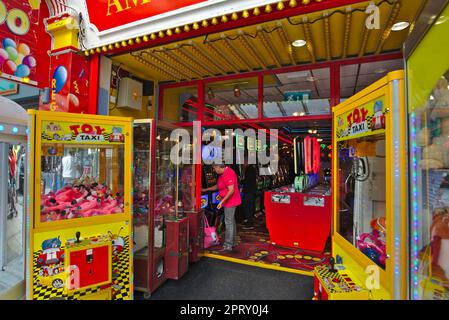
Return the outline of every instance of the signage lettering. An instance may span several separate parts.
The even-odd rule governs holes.
[[[207,4],[208,0],[123,0],[85,0],[89,16],[90,23],[94,25],[99,32],[123,26],[132,23],[141,23],[139,21],[164,14],[168,14],[179,9],[202,3]]]
[[[151,2],[151,0],[141,0],[139,3],[139,0],[124,0],[124,4],[126,4],[126,7],[123,6],[121,0],[108,0],[108,9],[107,16],[109,16],[113,14],[118,13],[122,11],[130,9],[131,7],[129,2],[131,2],[136,7],[147,4]],[[110,8],[114,8],[115,6],[115,12],[111,12]]]
[[[81,129],[81,132],[85,134],[93,134],[95,128],[95,134],[100,135],[106,130],[100,127],[101,126],[96,126],[94,127],[88,124],[85,124],[81,126],[79,125],[73,125],[69,127],[72,132],[76,135],[79,135],[80,133],[79,129]]]
[[[351,127],[354,123],[358,124],[366,121],[366,118],[368,114],[368,111],[364,108],[359,109],[355,109],[353,112],[348,115],[347,119],[349,127]]]

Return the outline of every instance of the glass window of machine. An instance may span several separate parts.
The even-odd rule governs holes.
[[[121,128],[113,128],[112,133],[107,133],[96,134],[95,132],[61,135],[61,128],[47,124],[43,136],[41,155],[41,177],[40,222],[47,222],[110,215],[124,212],[124,202],[123,198],[124,186],[124,136],[121,132]],[[98,139],[97,143],[90,142],[82,144],[89,139]],[[52,136],[48,133],[52,131],[56,132]]]
[[[338,178],[338,218],[337,229],[339,234],[371,260],[385,270],[386,264],[386,169],[386,143],[384,130],[385,126],[385,119],[374,120],[376,116],[375,112],[371,121],[352,122],[337,134],[349,135],[347,140],[340,135],[337,152]],[[339,124],[344,128],[344,123],[358,112],[356,108],[352,113],[340,118]],[[380,110],[381,103],[377,101],[374,111],[376,111],[376,105]],[[364,111],[369,108],[369,104],[360,110]],[[352,134],[353,138],[349,139]]]
[[[412,222],[412,274],[414,298],[427,299],[449,299],[448,291],[449,283],[449,71],[439,79],[422,105],[416,107],[411,115],[411,132],[412,146],[411,158],[412,167],[411,186],[413,218]]]

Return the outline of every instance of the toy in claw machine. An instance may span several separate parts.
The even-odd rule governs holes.
[[[406,209],[404,205],[406,194],[405,140],[406,134],[403,118],[405,112],[403,71],[389,73],[390,74],[336,107],[333,112],[334,129],[333,146],[333,169],[332,176],[334,195],[333,257],[339,256],[344,262],[343,266],[363,283],[371,283],[367,287],[370,293],[370,299],[393,300],[406,299],[406,232]]]
[[[130,118],[109,117],[38,111],[29,111],[30,119],[30,179],[28,199],[29,203],[28,212],[30,218],[27,227],[31,244],[27,273],[29,280],[27,287],[27,298],[36,300],[57,299],[132,299],[131,210],[131,160],[132,122]],[[50,172],[52,179],[46,179]]]

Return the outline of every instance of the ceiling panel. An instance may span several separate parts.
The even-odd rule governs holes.
[[[379,4],[381,15],[380,30],[367,30],[365,23],[367,17],[365,10],[371,1],[365,1],[351,5],[349,12],[345,7],[293,17],[213,34],[166,45],[162,47],[150,48],[112,58],[118,63],[126,64],[129,69],[146,74],[148,78],[160,81],[182,81],[199,79],[257,70],[263,70],[332,59],[343,59],[349,57],[360,57],[382,53],[400,51],[412,28],[399,32],[391,32],[391,26],[397,21],[408,21],[413,25],[426,0],[402,0],[392,1],[376,0],[371,2]],[[308,45],[298,48],[291,46],[292,41],[299,39],[308,40]],[[357,71],[352,66],[342,69],[342,76],[352,75]],[[328,69],[324,71],[314,70],[316,78],[329,77]],[[294,82],[286,74],[277,76],[282,83]]]

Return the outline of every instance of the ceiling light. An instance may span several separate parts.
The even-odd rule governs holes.
[[[410,25],[410,23],[405,21],[401,22],[399,22],[394,24],[392,28],[392,31],[401,31],[407,29]]]
[[[299,113],[298,112],[294,112],[293,115],[293,116],[298,117],[299,115]]]
[[[209,100],[211,100],[215,98],[214,92],[213,92],[211,88],[209,88],[207,93]]]
[[[295,47],[302,47],[306,45],[307,43],[306,41],[302,39],[298,39],[298,40],[292,42],[292,45]]]
[[[241,96],[241,92],[239,86],[235,86],[234,89],[234,95],[235,97],[239,97]]]
[[[435,24],[438,25],[442,24],[448,21],[449,20],[449,16],[445,16],[444,15],[440,16],[438,20]]]
[[[374,72],[377,74],[382,74],[387,72],[387,69],[383,68],[379,68],[378,70],[377,68]]]

